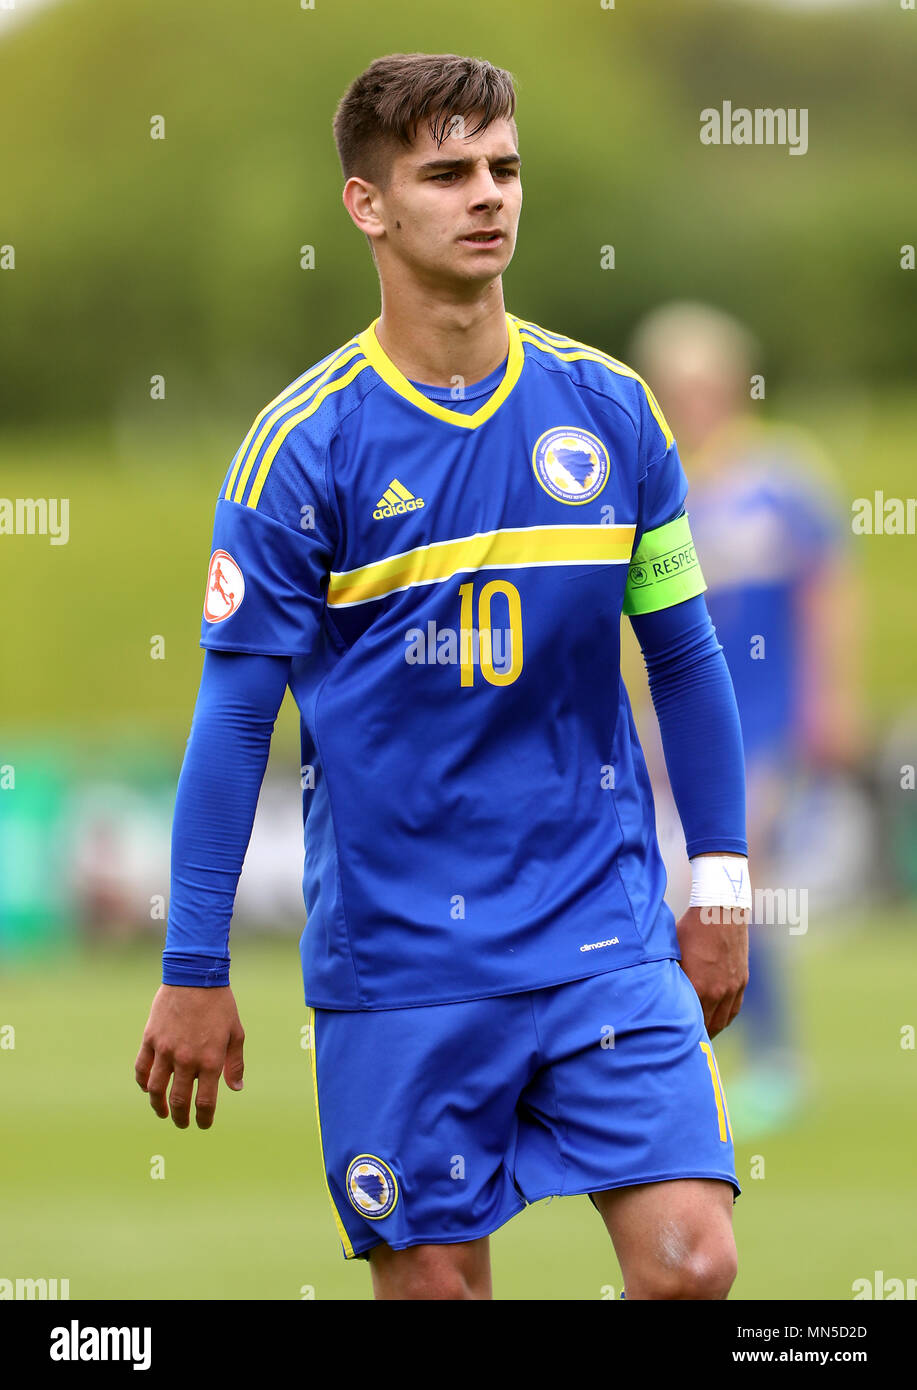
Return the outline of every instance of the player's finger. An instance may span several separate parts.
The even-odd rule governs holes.
[[[736,1000],[741,998],[740,992],[732,992],[722,999],[714,1015],[714,1023],[717,1033],[721,1032],[730,1025],[738,1014],[739,1006]]]
[[[721,998],[718,994],[706,993],[699,995],[703,1013],[705,1027],[709,1036],[713,1038],[717,1015],[721,1004]]]
[[[176,1062],[174,1078],[169,1097],[169,1110],[174,1124],[180,1128],[187,1128],[190,1123],[190,1109],[193,1085],[196,1073],[192,1064]]]
[[[195,1101],[195,1118],[198,1128],[207,1129],[211,1127],[214,1118],[217,1101],[220,1071],[218,1067],[203,1070],[199,1073]]]
[[[730,1020],[730,1010],[733,996],[731,994],[725,998],[721,997],[713,1003],[707,1023],[708,1036],[712,1039],[725,1028]]]
[[[151,1042],[144,1039],[135,1061],[135,1079],[140,1088],[146,1091],[150,1073],[155,1057],[155,1050]]]
[[[741,1010],[744,997],[745,987],[744,984],[737,992],[732,1004],[729,1022],[731,1024],[739,1014]]]
[[[146,1089],[149,1096],[151,1106],[160,1118],[167,1118],[169,1113],[166,1096],[166,1092],[172,1071],[171,1063],[161,1053],[156,1055],[147,1083]]]
[[[227,1085],[234,1090],[241,1090],[243,1086],[243,1079],[244,1067],[243,1054],[244,1032],[232,1035],[229,1042],[223,1069],[223,1075]]]

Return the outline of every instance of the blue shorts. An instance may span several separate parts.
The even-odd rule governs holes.
[[[677,961],[663,960],[631,966],[548,988],[458,1003],[378,1011],[313,1011],[312,1056],[323,1165],[345,1257],[363,1256],[380,1241],[397,1250],[418,1244],[449,1244],[487,1236],[536,1199],[680,1178],[719,1178],[739,1193],[728,1112],[698,997]]]

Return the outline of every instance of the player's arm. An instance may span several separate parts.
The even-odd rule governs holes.
[[[677,925],[683,967],[700,998],[709,1035],[713,1037],[737,1017],[748,977],[747,911],[734,905],[748,896],[744,757],[739,717],[731,677],[701,593],[675,605],[631,618],[646,664],[650,690],[659,725],[668,774],[696,881],[709,876],[704,900],[708,907],[690,906]],[[710,857],[708,865],[698,865],[701,857]]]
[[[683,827],[694,880],[692,904],[676,924],[683,967],[698,994],[711,1038],[729,1024],[739,1012],[748,976],[747,905],[750,901],[747,864],[744,749],[732,680],[702,595],[706,587],[693,544],[685,505],[688,487],[674,439],[651,390],[642,381],[636,395],[638,414],[636,423],[643,474],[640,481],[636,543],[625,591],[624,606],[644,656],[672,792]]]
[[[201,1129],[212,1125],[221,1073],[230,1089],[242,1089],[244,1035],[229,981],[229,928],[238,881],[251,833],[274,725],[288,683],[290,658],[208,650],[177,791],[172,830],[170,907],[161,987],[155,996],[135,1066],[136,1081],[148,1094],[155,1113],[183,1128],[188,1126],[194,1082],[196,1122]]]
[[[814,767],[855,768],[864,753],[865,741],[860,698],[861,672],[860,668],[861,644],[850,640],[851,633],[863,631],[864,608],[860,580],[848,556],[841,554],[828,557],[804,584],[800,595],[801,633],[799,642],[802,694],[802,739],[805,756]]]
[[[205,1129],[212,1123],[221,1072],[232,1089],[241,1089],[243,1032],[229,984],[229,928],[238,880],[250,836],[274,724],[288,684],[292,658],[310,658],[325,640],[324,601],[338,529],[325,471],[329,444],[306,430],[295,430],[282,404],[263,411],[233,463],[217,504],[201,637],[206,652],[203,675],[177,795],[173,824],[171,890],[161,990],[157,993],[135,1065],[135,1077],[158,1115],[186,1128],[196,1078],[196,1124]]]

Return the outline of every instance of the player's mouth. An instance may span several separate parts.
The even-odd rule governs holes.
[[[478,249],[494,248],[502,244],[505,238],[503,233],[495,229],[495,230],[476,232],[459,238],[460,243]]]

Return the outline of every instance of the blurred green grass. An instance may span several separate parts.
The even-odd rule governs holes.
[[[302,1006],[296,941],[236,942],[233,983],[247,1035],[246,1089],[239,1096],[222,1089],[213,1130],[180,1132],[155,1118],[133,1080],[133,1064],[157,978],[157,943],[91,950],[0,978],[0,1023],[16,1027],[15,1050],[0,1050],[4,1129],[0,1160],[0,1277],[69,1277],[71,1298],[298,1299],[307,1285],[318,1299],[367,1299],[371,1288],[365,1264],[343,1261],[321,1176],[308,1052],[301,1048]],[[912,983],[917,965],[917,934],[912,913],[886,910],[866,920],[826,921],[790,943],[793,990],[811,1075],[811,1097],[795,1128],[760,1143],[737,1142],[737,1171],[744,1191],[735,1208],[741,1272],[732,1297],[743,1299],[850,1299],[853,1281],[883,1269],[887,1276],[913,1277],[917,1230],[917,1053],[900,1048],[900,1026],[916,1022]],[[599,1299],[608,1285],[620,1290],[620,1273],[602,1226],[585,1198],[538,1202],[493,1236],[496,1297],[529,1300]],[[717,1048],[727,1093],[735,1064],[729,1035]],[[151,1158],[165,1158],[165,1179],[150,1179]],[[764,1179],[749,1177],[754,1154],[765,1159]]]

